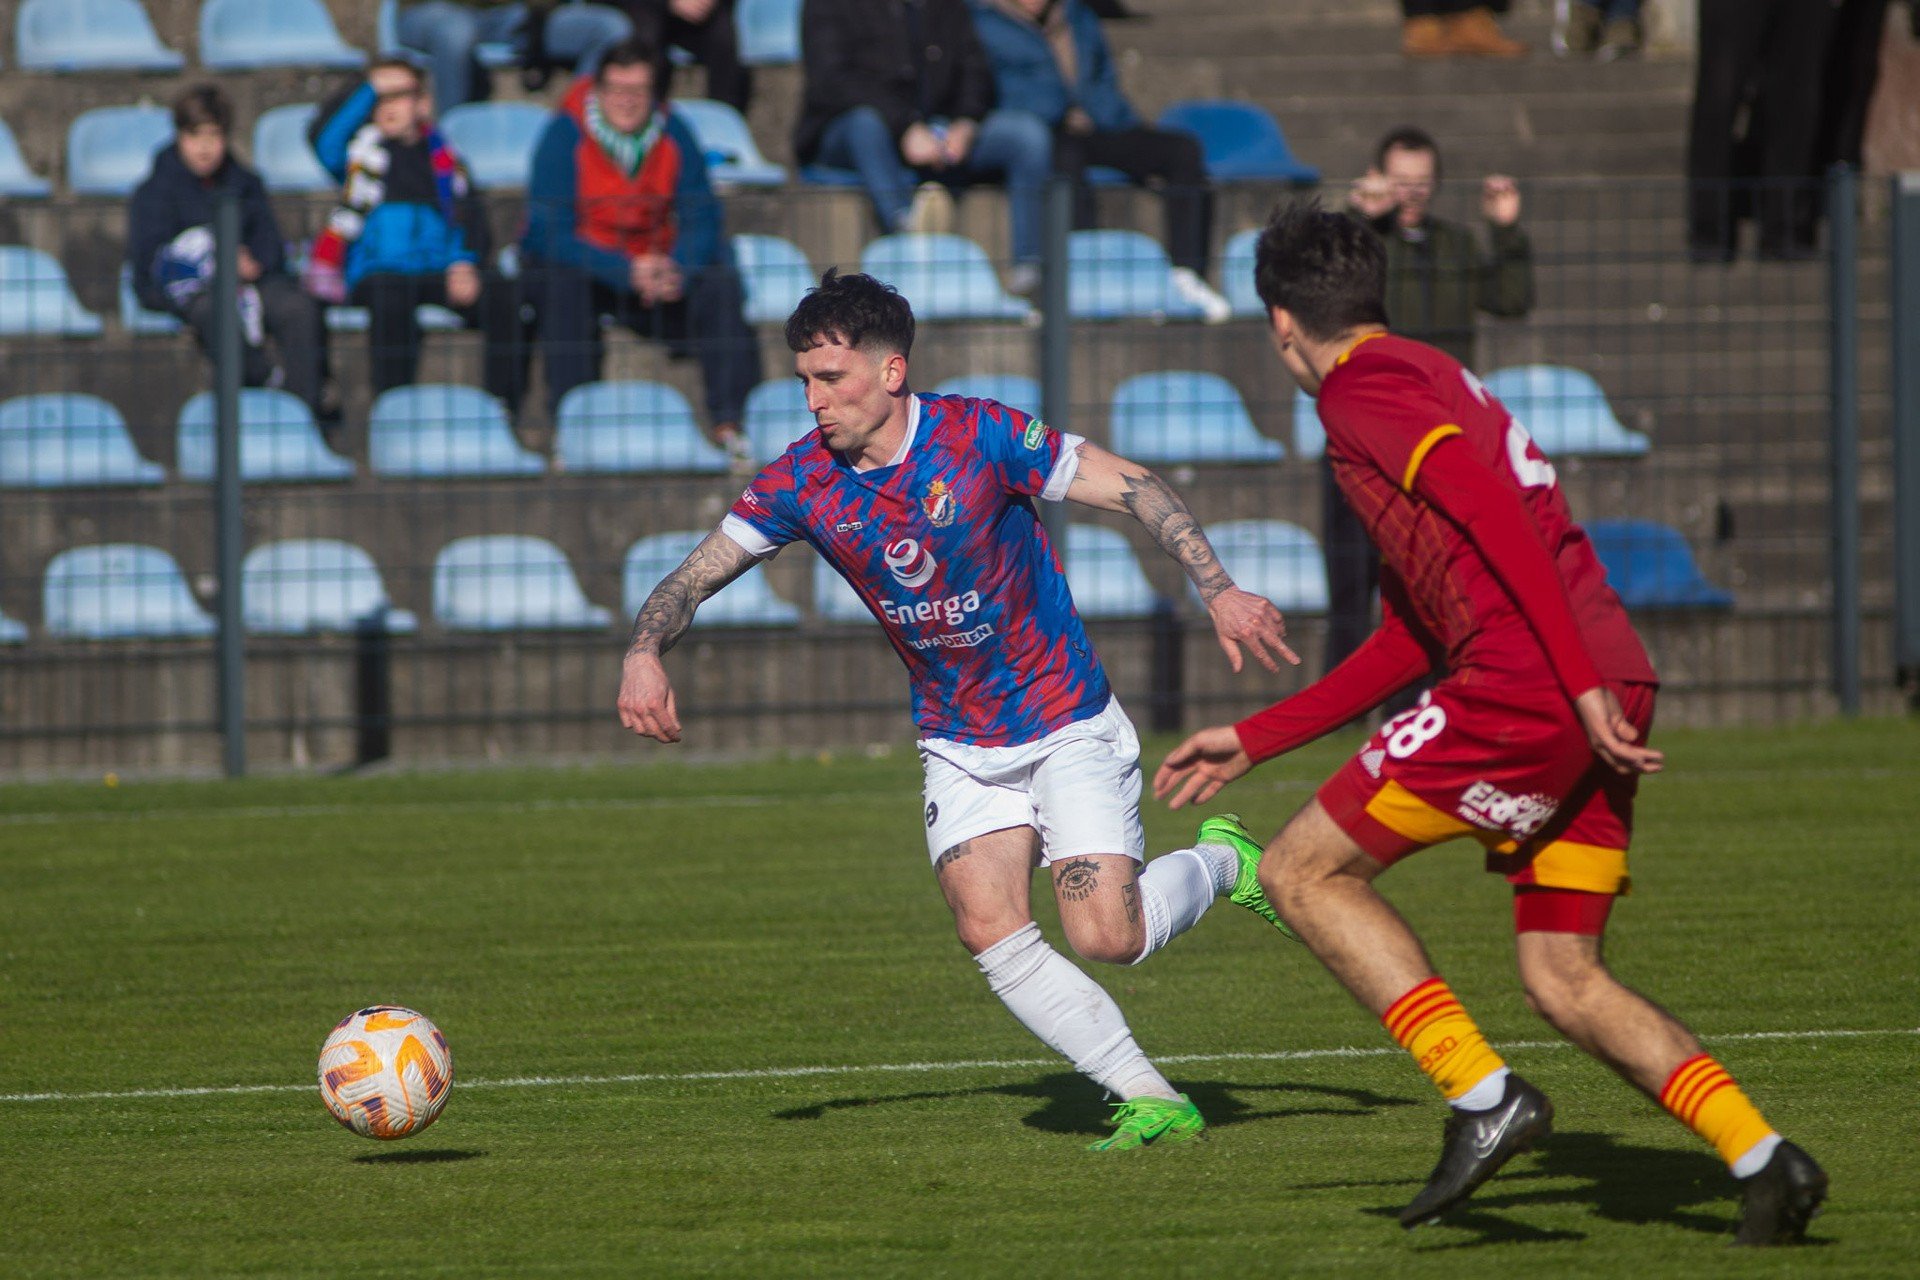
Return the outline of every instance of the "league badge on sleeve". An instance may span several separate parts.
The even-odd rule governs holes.
[[[1027,450],[1037,450],[1044,444],[1048,430],[1047,425],[1041,420],[1036,418],[1031,421],[1024,434],[1022,443]]]
[[[923,510],[932,525],[943,528],[951,525],[957,513],[956,504],[950,487],[944,480],[933,480],[922,500]]]

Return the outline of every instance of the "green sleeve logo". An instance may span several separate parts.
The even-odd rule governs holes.
[[[1046,437],[1048,429],[1044,422],[1036,418],[1032,420],[1025,432],[1023,439],[1024,447],[1031,450],[1040,448]]]

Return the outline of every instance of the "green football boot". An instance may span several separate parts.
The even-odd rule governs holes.
[[[1112,1122],[1117,1128],[1114,1134],[1089,1145],[1088,1150],[1096,1152],[1133,1149],[1151,1145],[1173,1144],[1203,1137],[1206,1126],[1203,1116],[1185,1094],[1177,1102],[1159,1098],[1143,1097],[1115,1104]]]
[[[1239,815],[1228,813],[1209,818],[1201,824],[1196,839],[1197,844],[1223,844],[1233,849],[1238,859],[1239,872],[1230,895],[1231,901],[1252,911],[1270,923],[1287,938],[1298,941],[1298,937],[1278,916],[1259,883],[1258,872],[1262,849],[1246,829]]]

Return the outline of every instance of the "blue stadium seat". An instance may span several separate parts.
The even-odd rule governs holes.
[[[611,611],[587,601],[562,550],[545,539],[529,536],[499,535],[461,538],[445,546],[436,559],[432,587],[434,615],[440,625],[452,630],[476,631],[600,629],[612,622]]]
[[[892,285],[911,301],[916,318],[925,320],[1026,319],[1032,312],[1028,302],[1003,290],[984,248],[962,236],[905,233],[883,236],[869,242],[862,254],[860,270]]]
[[[745,287],[746,299],[745,316],[749,323],[782,324],[818,279],[804,253],[792,242],[777,236],[737,233],[731,239],[735,259]]]
[[[0,644],[23,644],[28,638],[28,629],[25,624],[0,612]]]
[[[393,608],[375,563],[365,550],[347,542],[328,539],[293,539],[267,543],[249,552],[242,563],[243,618],[247,631],[260,634],[293,635],[378,628],[397,633],[416,632],[418,619],[409,611]]]
[[[38,336],[83,337],[99,335],[105,329],[100,317],[84,308],[72,292],[65,271],[58,260],[43,251],[20,246],[0,245],[0,336]]]
[[[201,64],[211,70],[242,70],[283,66],[353,69],[367,65],[367,54],[344,43],[322,0],[204,0],[199,19]]]
[[[1037,380],[1023,375],[977,374],[956,376],[943,381],[934,388],[935,393],[993,400],[1034,417],[1040,417],[1042,400],[1041,389]]]
[[[563,397],[556,412],[555,455],[558,469],[581,473],[725,473],[730,462],[726,454],[703,436],[685,397],[673,387],[651,381],[605,381],[576,386]]]
[[[43,622],[48,635],[69,639],[186,638],[212,636],[218,628],[214,619],[197,603],[178,564],[166,551],[154,546],[119,543],[74,547],[55,556],[46,569],[43,585]]]
[[[814,615],[823,621],[839,623],[878,622],[872,612],[851,585],[823,558],[816,556],[813,563],[812,576],[812,597]]]
[[[1141,232],[1125,230],[1086,230],[1072,232],[1069,239],[1069,313],[1075,319],[1149,318],[1158,319],[1201,317],[1201,307],[1176,293],[1171,280],[1172,265],[1159,241]]]
[[[0,196],[16,198],[32,198],[43,197],[51,193],[51,182],[32,173],[19,148],[16,137],[4,122],[0,120]]]
[[[1328,597],[1324,558],[1316,540],[1307,530],[1286,521],[1252,519],[1210,525],[1204,529],[1220,560],[1239,587],[1267,598],[1283,611],[1318,612],[1327,609]]]
[[[672,108],[694,135],[705,155],[711,180],[718,185],[780,186],[788,180],[786,168],[767,160],[758,148],[744,117],[729,104],[707,99],[682,98],[673,100]]]
[[[1222,253],[1220,288],[1231,304],[1235,316],[1265,317],[1265,308],[1256,291],[1254,277],[1257,243],[1260,233],[1259,229],[1249,229],[1238,233],[1229,239]]]
[[[534,154],[544,131],[553,118],[553,112],[532,102],[467,102],[449,110],[438,126],[465,165],[475,185],[481,189],[524,188],[528,183]]]
[[[798,624],[799,609],[773,592],[761,566],[756,565],[700,605],[692,623],[693,627],[784,627]],[[652,591],[664,577],[678,567],[707,534],[704,530],[658,534],[635,542],[625,556],[623,571],[623,601],[627,614],[636,615]]]
[[[183,326],[179,318],[169,313],[148,310],[141,305],[133,289],[131,267],[123,262],[120,268],[118,282],[118,296],[120,319],[123,329],[137,335],[165,335],[179,332]]]
[[[369,416],[369,452],[372,471],[378,475],[432,478],[537,475],[547,469],[541,456],[522,447],[514,436],[501,403],[477,388],[447,384],[421,384],[391,389],[376,398]]]
[[[93,108],[74,118],[67,135],[67,187],[79,195],[128,196],[150,174],[155,153],[174,142],[174,131],[169,111],[155,106],[130,105]]]
[[[16,17],[16,50],[21,69],[62,72],[108,70],[119,71],[175,71],[185,66],[184,56],[162,45],[143,6],[137,0],[23,0]]]
[[[376,12],[376,31],[375,48],[376,56],[383,58],[407,56],[411,52],[400,46],[397,29],[398,7],[397,0],[379,0]]]
[[[1063,566],[1078,614],[1085,619],[1116,619],[1149,617],[1163,604],[1160,596],[1153,590],[1124,534],[1101,525],[1074,523],[1067,528]]]
[[[347,480],[353,475],[353,463],[328,449],[306,404],[285,390],[248,387],[239,391],[240,467],[244,482],[302,482]],[[215,421],[216,402],[212,392],[201,392],[187,402],[178,418],[176,469],[183,480],[212,481],[216,464]]]
[[[312,103],[294,103],[271,108],[260,115],[255,124],[252,136],[252,153],[254,164],[270,191],[296,193],[330,192],[338,190],[339,185],[320,163],[308,140],[307,131],[318,106]]]
[[[104,399],[81,393],[44,393],[17,397],[0,404],[0,486],[28,488],[159,485],[164,479],[164,468],[138,454],[121,413]]]
[[[1286,454],[1280,442],[1260,435],[1238,391],[1226,379],[1211,373],[1175,370],[1135,375],[1122,382],[1115,390],[1110,412],[1110,437],[1115,453],[1145,463],[1204,463],[1277,461]]]
[[[1527,365],[1496,370],[1483,378],[1485,389],[1500,400],[1548,456],[1637,456],[1647,452],[1651,443],[1645,435],[1627,428],[1615,416],[1600,385],[1591,375],[1574,368],[1552,365]]]
[[[749,65],[781,65],[797,63],[800,59],[800,30],[801,0],[741,0],[734,12],[741,60]]]
[[[757,385],[749,394],[745,409],[743,427],[751,444],[755,460],[764,464],[780,456],[791,443],[813,430],[816,424],[806,405],[804,391],[795,377],[769,379]]]
[[[1594,520],[1583,525],[1607,573],[1607,581],[1628,608],[1730,608],[1735,601],[1731,593],[1708,582],[1695,562],[1687,541],[1679,531],[1653,520]]]
[[[1293,425],[1294,440],[1293,451],[1295,457],[1308,460],[1321,458],[1325,451],[1325,436],[1324,427],[1318,416],[1316,399],[1303,389],[1296,388],[1294,400]]]
[[[1161,128],[1186,130],[1200,138],[1209,176],[1218,181],[1267,180],[1301,184],[1318,183],[1321,171],[1295,158],[1277,122],[1266,110],[1249,103],[1226,100],[1189,100],[1174,103],[1162,112],[1158,122]]]

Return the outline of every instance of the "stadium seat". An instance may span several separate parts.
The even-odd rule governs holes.
[[[1066,528],[1063,566],[1078,614],[1085,619],[1116,619],[1149,617],[1163,604],[1160,596],[1153,590],[1124,534],[1101,525],[1075,523]]]
[[[800,59],[800,30],[801,0],[741,0],[734,12],[741,60],[748,65],[781,65],[797,63]]]
[[[1293,406],[1293,430],[1294,436],[1293,453],[1295,457],[1308,460],[1321,458],[1325,451],[1325,438],[1324,427],[1318,416],[1316,399],[1303,389],[1296,388]]]
[[[705,438],[684,395],[663,383],[644,381],[607,381],[579,385],[563,396],[556,413],[555,456],[558,469],[579,473],[725,473],[730,463],[726,453]]]
[[[0,197],[23,198],[43,197],[51,193],[51,182],[32,173],[19,148],[16,137],[4,122],[0,120]]]
[[[1251,519],[1206,526],[1205,531],[1221,562],[1239,587],[1267,598],[1283,611],[1318,612],[1327,609],[1328,597],[1324,558],[1317,542],[1307,530],[1286,521]]]
[[[443,548],[435,562],[432,587],[434,615],[441,626],[454,630],[474,631],[604,629],[613,619],[610,610],[587,601],[562,550],[545,539],[529,536],[501,535],[461,538]]]
[[[65,271],[57,259],[39,250],[20,246],[0,245],[0,336],[39,336],[82,337],[99,335],[105,327],[100,317],[83,307],[70,288]]]
[[[756,565],[700,605],[692,623],[694,627],[782,627],[798,625],[799,609],[773,592],[761,566]],[[678,566],[707,535],[704,530],[658,534],[635,542],[626,554],[623,569],[623,603],[628,616],[636,615],[657,584]]]
[[[745,409],[743,427],[753,450],[755,460],[762,463],[770,462],[784,453],[791,443],[813,430],[816,424],[806,405],[804,391],[795,377],[769,379],[757,385],[749,394]]]
[[[421,384],[389,390],[378,397],[371,408],[369,420],[369,452],[371,467],[376,475],[430,478],[537,475],[547,469],[541,456],[524,448],[515,437],[500,402],[477,388],[447,384]]]
[[[347,542],[328,539],[293,539],[267,543],[249,552],[241,565],[244,628],[257,634],[294,635],[378,628],[398,634],[417,631],[417,618],[409,611],[393,608],[375,563],[365,550]]]
[[[344,43],[322,0],[205,0],[198,16],[201,64],[210,70],[242,70],[284,66],[354,69],[367,65],[365,53]]]
[[[1159,241],[1141,232],[1126,230],[1086,230],[1072,232],[1069,239],[1069,313],[1074,319],[1152,318],[1157,320],[1201,317],[1201,307],[1177,294],[1171,281],[1172,265]]]
[[[243,482],[298,482],[347,480],[353,475],[353,463],[328,449],[306,404],[285,390],[246,388],[239,391],[240,468]],[[187,402],[178,418],[176,468],[182,480],[208,481],[214,478],[216,462],[215,397],[211,392],[201,392]]]
[[[0,612],[0,644],[23,644],[28,638],[28,629],[25,624]]]
[[[43,621],[48,635],[69,639],[184,638],[212,636],[218,626],[195,599],[177,562],[164,550],[151,546],[120,543],[77,547],[56,554],[47,567],[43,585]]]
[[[943,381],[934,388],[935,394],[962,396],[996,401],[1034,417],[1040,416],[1042,401],[1041,389],[1037,380],[1023,375],[982,374],[978,375],[960,375]]]
[[[16,15],[16,52],[22,70],[65,72],[86,71],[174,71],[183,68],[186,58],[161,43],[145,10],[137,0],[24,0]]]
[[[823,558],[815,555],[812,573],[812,598],[814,615],[823,621],[838,623],[878,622],[875,616],[851,585]]]
[[[523,188],[528,184],[534,154],[544,131],[553,118],[553,112],[532,102],[467,102],[448,110],[438,127],[466,166],[475,186],[482,189]]]
[[[744,284],[746,296],[745,316],[749,323],[783,324],[807,291],[817,283],[818,279],[804,253],[792,242],[777,236],[737,233],[731,239],[735,259]]]
[[[758,148],[744,117],[730,105],[709,99],[681,98],[673,100],[672,108],[691,131],[705,155],[711,180],[717,185],[777,186],[787,182],[788,174],[784,167],[767,160]]]
[[[139,455],[120,412],[105,400],[84,393],[44,393],[17,397],[0,404],[0,487],[45,488],[158,485],[165,479],[163,467]]]
[[[376,27],[375,50],[377,56],[382,58],[405,57],[411,52],[400,45],[397,32],[398,0],[379,0],[376,12]]]
[[[1257,243],[1260,233],[1259,229],[1248,229],[1231,236],[1221,255],[1220,289],[1231,305],[1235,316],[1265,317],[1265,308],[1255,288],[1254,273]]]
[[[1594,520],[1583,525],[1606,571],[1608,582],[1628,608],[1730,608],[1734,602],[1732,594],[1708,582],[1697,565],[1685,537],[1679,531],[1653,520]]]
[[[1637,456],[1647,452],[1651,443],[1645,435],[1624,427],[1614,414],[1601,387],[1591,375],[1575,368],[1551,365],[1527,365],[1496,370],[1483,378],[1485,389],[1500,400],[1548,456]]]
[[[118,296],[120,320],[123,329],[136,335],[165,335],[179,332],[184,326],[179,318],[169,313],[148,310],[141,305],[133,289],[131,267],[123,262],[120,269],[118,281]]]
[[[318,106],[312,103],[295,103],[274,107],[261,114],[255,124],[252,136],[252,154],[255,165],[269,190],[274,192],[305,193],[338,191],[339,185],[320,163],[308,140],[307,131]]]
[[[1187,100],[1172,104],[1159,116],[1159,127],[1188,131],[1200,139],[1209,176],[1217,181],[1264,180],[1303,184],[1318,183],[1321,171],[1298,160],[1293,154],[1277,121],[1265,110],[1250,103],[1226,100]]]
[[[984,248],[959,235],[905,233],[883,236],[871,241],[863,251],[860,270],[890,284],[910,300],[918,320],[1025,319],[1032,313],[1028,302],[1003,290]]]
[[[79,195],[129,196],[150,173],[155,153],[174,142],[174,132],[170,112],[157,106],[130,105],[94,108],[77,115],[69,128],[66,148],[68,189]]]
[[[1194,371],[1165,371],[1131,376],[1116,387],[1110,411],[1110,437],[1115,453],[1145,463],[1204,463],[1277,461],[1286,455],[1280,442],[1260,435],[1238,391],[1226,379],[1214,374]]]

